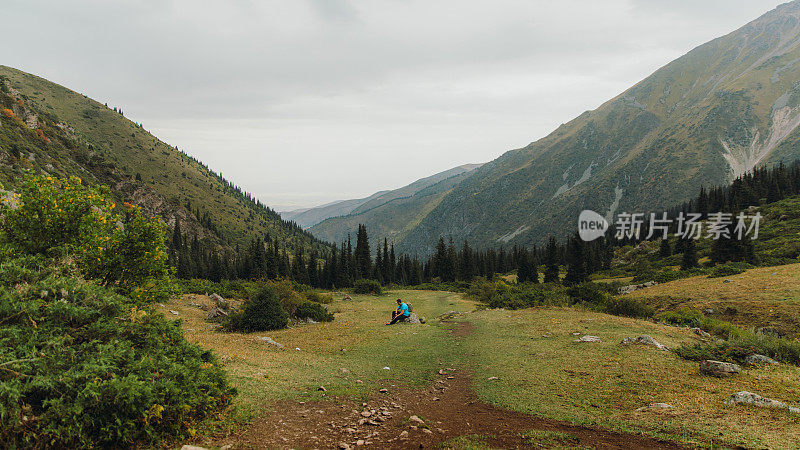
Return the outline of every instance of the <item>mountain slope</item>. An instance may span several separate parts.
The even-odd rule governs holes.
[[[527,147],[509,152],[481,168],[451,191],[399,245],[403,251],[429,253],[439,236],[451,235],[457,240],[468,239],[478,245],[496,245],[504,243],[540,243],[549,234],[563,236],[574,231],[578,213],[586,207],[610,216],[620,211],[643,212],[669,207],[694,195],[702,185],[722,184],[757,165],[791,160],[800,156],[800,38],[800,2],[782,5],[736,31],[695,48],[595,110],[588,111]]]
[[[211,238],[220,246],[231,248],[267,234],[277,238],[291,249],[297,246],[321,248],[327,246],[299,228],[283,220],[275,213],[188,155],[164,143],[116,111],[84,96],[44,79],[0,65],[0,101],[7,114],[2,116],[0,132],[0,182],[12,190],[25,170],[31,169],[57,176],[77,175],[90,183],[108,184],[119,199],[140,205],[150,214],[158,214],[171,226],[179,219],[182,230],[203,238]]]
[[[344,200],[330,203],[316,207],[284,212],[280,213],[284,219],[293,221],[304,228],[309,228],[329,218],[362,213],[397,199],[410,197],[421,190],[454,176],[469,172],[478,167],[482,164],[465,164],[418,180],[410,184],[397,189],[380,191],[368,197],[358,199]]]
[[[341,242],[347,239],[348,233],[354,233],[359,224],[365,224],[370,234],[379,238],[385,237],[394,242],[402,240],[455,186],[471,176],[478,164],[470,164],[457,167],[417,181],[397,190],[377,194],[369,198],[347,215],[327,219],[309,229],[314,236],[332,242]]]

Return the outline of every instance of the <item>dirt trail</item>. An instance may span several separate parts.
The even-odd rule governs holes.
[[[487,443],[497,448],[530,448],[520,435],[530,429],[565,432],[580,440],[571,444],[583,447],[609,449],[672,449],[680,447],[670,443],[587,427],[581,427],[506,410],[480,401],[471,389],[471,371],[443,367],[432,386],[426,389],[394,389],[387,393],[377,393],[363,406],[348,400],[308,402],[285,401],[269,405],[268,410],[240,434],[220,440],[217,445],[236,443],[233,448],[338,448],[348,446],[355,448],[359,444],[374,448],[429,448],[453,438],[466,435],[487,435]],[[453,331],[454,335],[462,338],[472,332],[472,324],[460,321]],[[425,426],[407,420],[413,415],[423,418]]]

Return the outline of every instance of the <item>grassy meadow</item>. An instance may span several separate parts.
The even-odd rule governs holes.
[[[300,324],[285,330],[248,334],[212,332],[204,320],[205,312],[189,304],[208,301],[204,296],[182,296],[159,308],[169,317],[181,317],[187,338],[217,352],[239,394],[224,420],[229,426],[241,425],[255,416],[272,400],[329,400],[362,402],[379,389],[397,386],[421,388],[429,385],[441,367],[468,367],[474,372],[474,388],[481,399],[506,408],[572,423],[661,438],[700,447],[730,446],[788,448],[800,440],[800,419],[785,412],[744,406],[727,406],[723,402],[732,393],[745,390],[800,406],[800,368],[788,365],[764,368],[747,368],[738,376],[721,380],[699,374],[698,364],[649,346],[620,346],[621,339],[647,334],[671,348],[700,339],[688,330],[641,320],[619,317],[576,308],[544,307],[512,311],[483,309],[460,294],[429,291],[393,291],[381,296],[356,295],[351,301],[336,300],[327,307],[337,313],[334,323]],[[416,313],[429,319],[425,325],[383,326],[397,296],[413,304]],[[454,318],[471,322],[475,329],[466,337],[451,336],[452,324],[435,318],[450,311],[467,312]],[[571,448],[569,437],[533,434],[526,438],[531,446]],[[468,436],[443,443],[442,448],[484,448],[481,436]],[[774,283],[765,288],[774,293],[763,297],[765,302],[794,285]],[[574,333],[598,335],[603,342],[577,344]],[[658,287],[678,291],[690,280],[681,280]],[[283,350],[258,339],[266,335],[285,346]],[[672,409],[651,409],[649,403],[671,403]],[[790,267],[766,269],[792,276]],[[720,283],[723,279],[707,279],[709,283]]]

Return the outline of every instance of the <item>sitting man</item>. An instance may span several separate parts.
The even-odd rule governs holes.
[[[387,322],[387,325],[398,323],[398,322],[407,320],[410,315],[409,306],[399,298],[396,301],[398,305],[397,309],[392,312],[392,320],[389,322]]]

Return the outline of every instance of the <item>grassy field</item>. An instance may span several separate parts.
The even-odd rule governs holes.
[[[417,315],[431,319],[451,311],[470,311],[474,304],[453,293],[421,291],[393,291],[390,296],[353,296],[353,301],[336,301],[328,307],[337,314],[335,322],[315,324],[301,324],[286,330],[248,334],[211,332],[205,320],[205,311],[188,304],[208,301],[204,296],[187,296],[174,300],[161,309],[170,317],[177,317],[166,311],[175,310],[184,321],[187,339],[207,348],[214,349],[223,361],[233,384],[241,392],[234,404],[232,419],[236,422],[248,419],[257,413],[265,401],[279,399],[313,400],[328,396],[347,396],[357,399],[364,398],[378,389],[395,385],[423,386],[428,384],[442,365],[456,365],[460,362],[459,347],[446,328],[430,322],[419,326],[384,326],[390,311],[395,308],[394,299],[400,297],[412,304]],[[284,345],[284,349],[265,343],[257,338],[267,336]],[[321,386],[326,387],[324,392],[316,390]]]
[[[476,367],[485,367],[483,376],[475,379],[477,392],[486,400],[511,409],[581,424],[592,424],[615,430],[635,432],[700,445],[719,443],[752,447],[788,448],[800,439],[800,420],[785,413],[724,405],[723,401],[734,392],[747,390],[794,404],[800,404],[800,368],[788,366],[766,369],[748,369],[740,376],[729,379],[718,379],[699,375],[697,364],[682,360],[670,352],[661,352],[651,347],[619,345],[623,338],[646,334],[671,347],[696,338],[688,330],[665,326],[649,322],[566,308],[535,308],[517,311],[485,310],[470,314],[469,319],[477,328],[468,340],[470,359]],[[598,343],[574,343],[573,332],[597,335],[603,340]],[[675,406],[670,410],[636,410],[656,402],[664,402]]]
[[[190,340],[217,351],[240,394],[225,419],[232,426],[249,420],[271,401],[285,399],[301,401],[331,398],[361,402],[383,386],[425,387],[431,383],[440,367],[470,367],[474,373],[474,389],[483,400],[506,408],[581,425],[593,425],[612,430],[656,437],[703,447],[730,446],[789,448],[800,439],[800,419],[781,411],[724,405],[723,401],[734,392],[745,390],[800,406],[800,368],[783,365],[772,368],[747,368],[741,375],[724,380],[700,375],[697,364],[651,347],[619,345],[623,338],[648,334],[669,347],[699,338],[685,329],[571,308],[535,308],[523,310],[476,310],[476,305],[458,294],[428,291],[395,291],[381,297],[357,296],[351,301],[337,300],[328,307],[337,312],[334,323],[302,324],[282,331],[248,334],[228,334],[209,331],[203,311],[189,303],[207,301],[203,296],[184,296],[161,308],[167,316],[176,317],[167,311],[177,311]],[[382,326],[398,295],[413,304],[415,312],[430,319],[423,326]],[[472,323],[475,329],[469,336],[455,337],[449,333],[450,324],[431,319],[452,310],[470,313],[455,317]],[[526,438],[531,446],[573,448],[568,436],[554,436],[533,432]],[[484,448],[482,436],[466,436],[446,443],[441,448]],[[576,343],[574,333],[597,335],[602,343]],[[266,335],[285,345],[283,350],[257,339]],[[670,403],[675,408],[663,410],[646,408],[656,402]]]
[[[747,328],[770,327],[792,335],[800,335],[800,263],[781,266],[751,269],[742,274],[719,278],[695,277],[678,280],[633,292],[627,296],[641,299],[660,310],[688,307],[703,310],[710,308],[715,311],[715,316]]]

